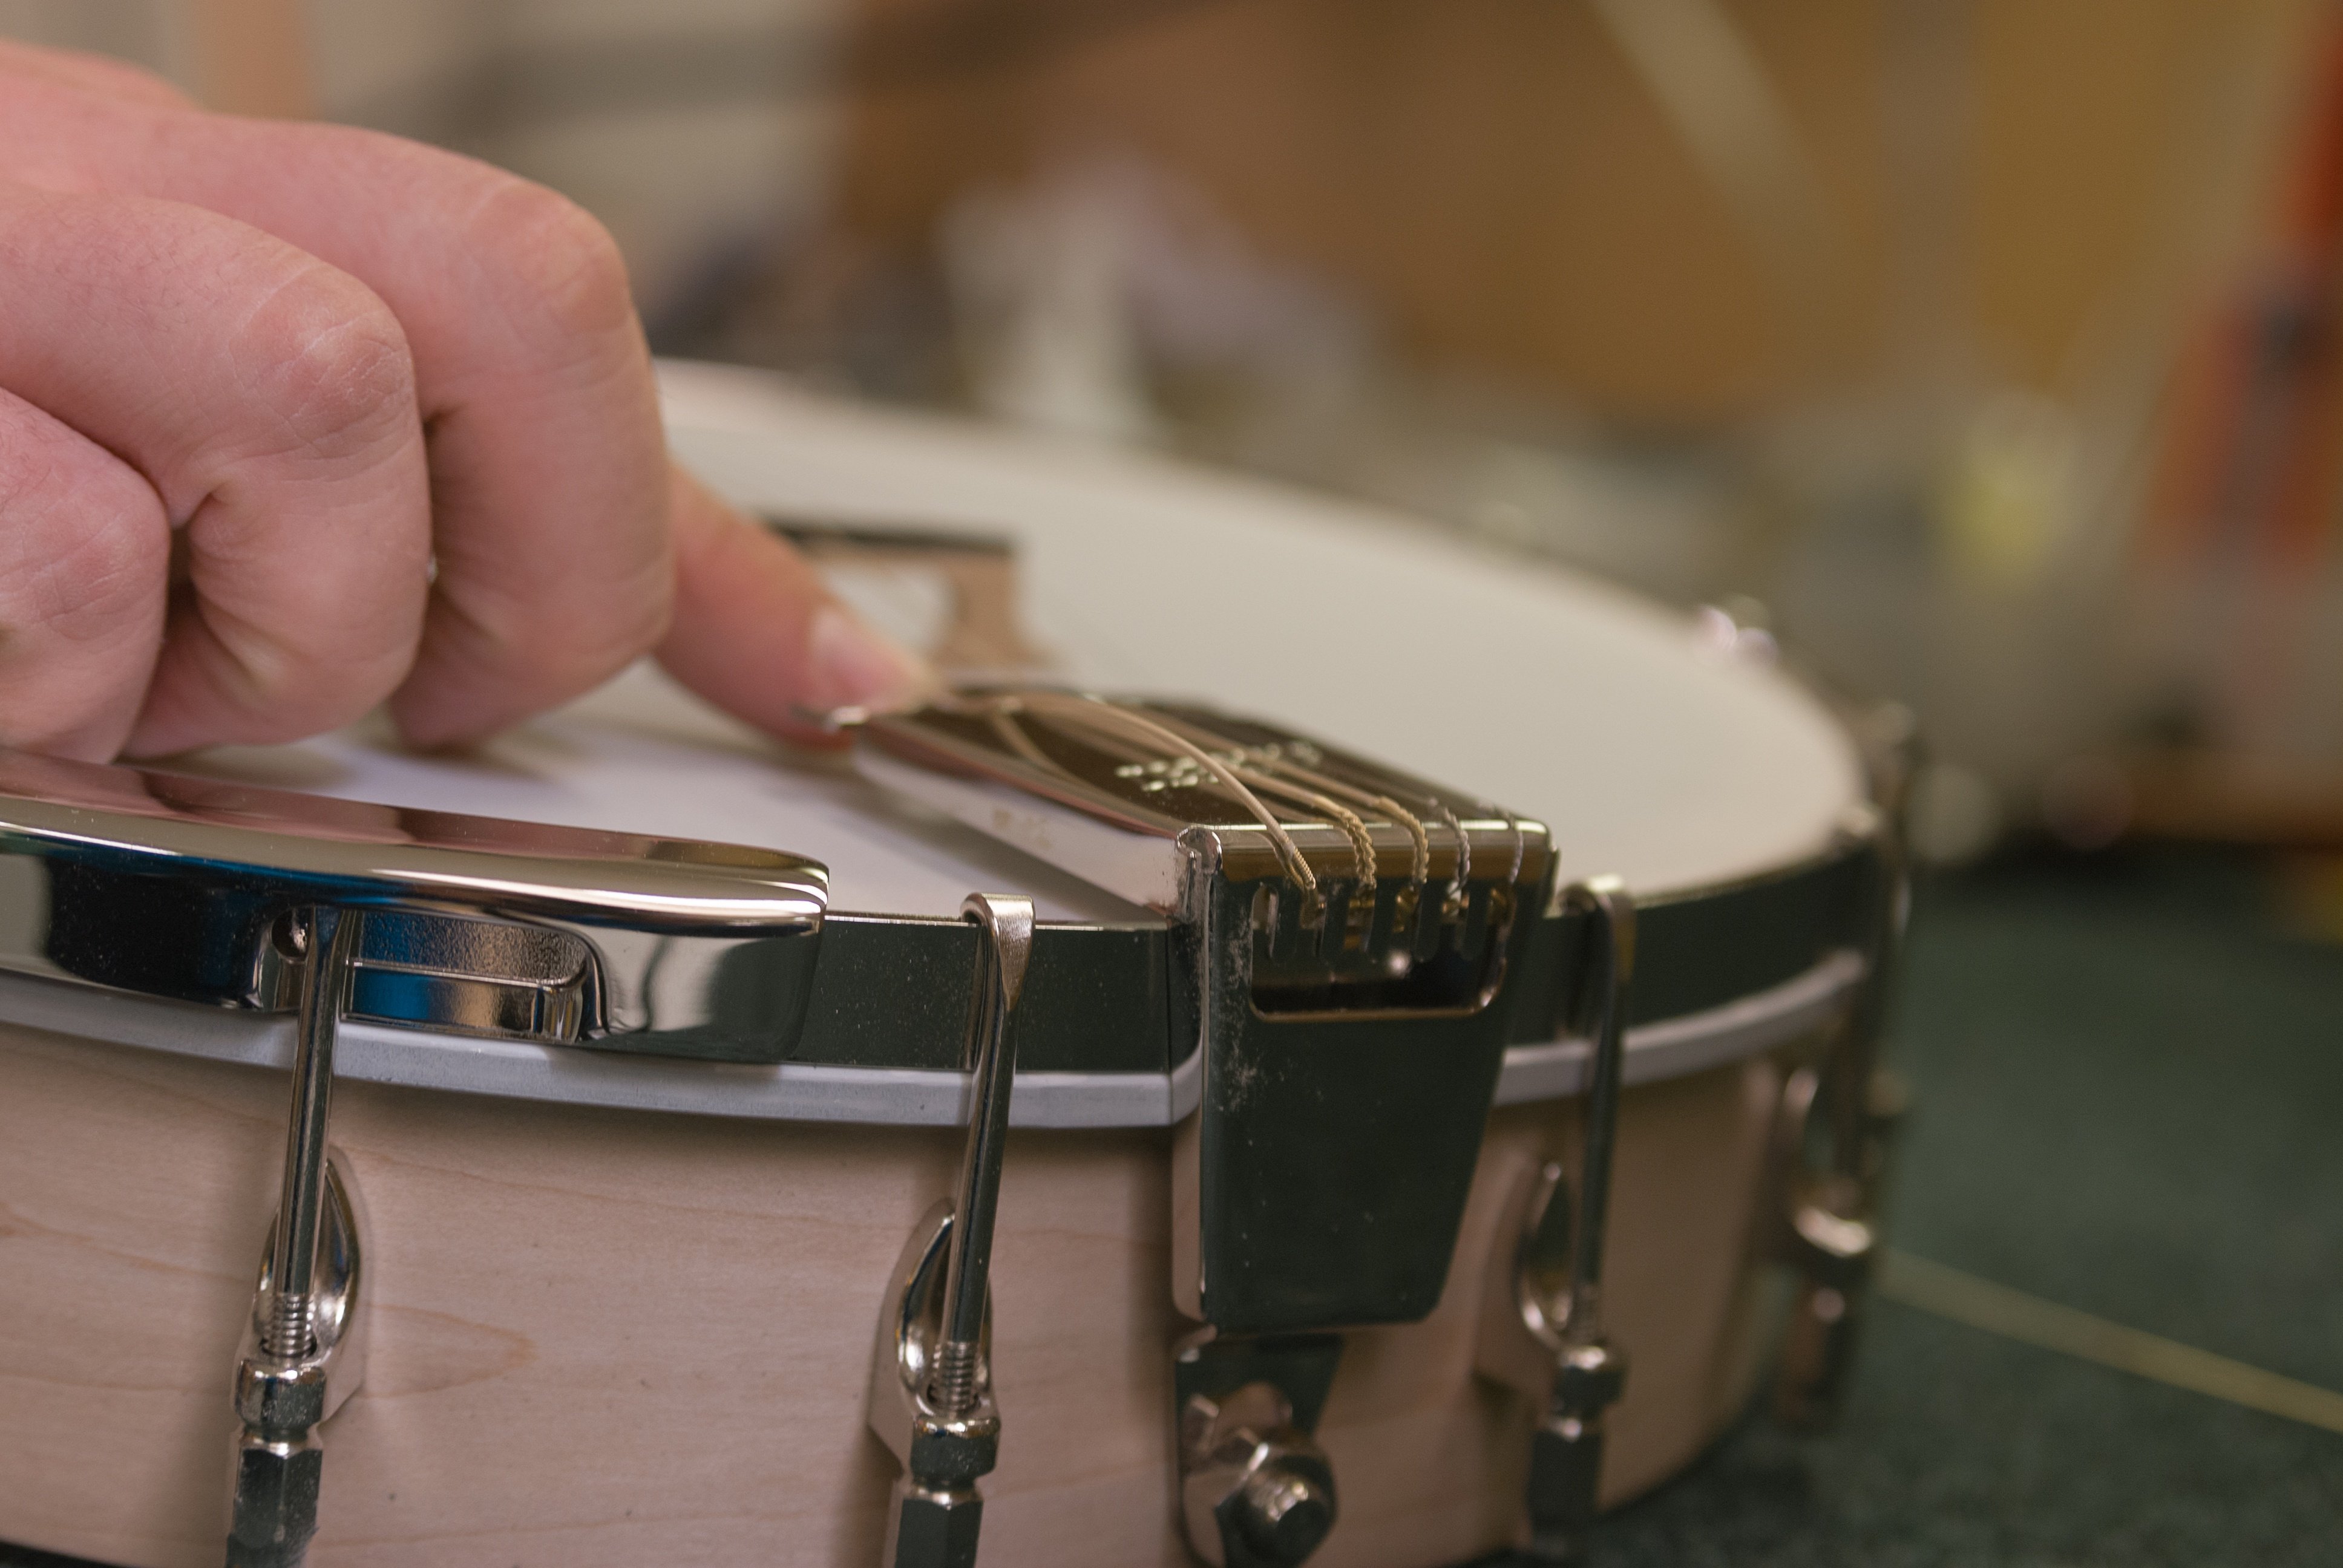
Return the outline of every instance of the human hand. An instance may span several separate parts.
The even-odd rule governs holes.
[[[789,548],[673,469],[665,453],[648,353],[614,243],[588,215],[550,191],[456,155],[351,127],[209,116],[144,72],[96,58],[0,43],[0,743],[88,759],[297,739],[342,724],[383,702],[413,744],[458,745],[584,692],[648,650],[709,699],[778,734],[814,739],[797,710],[907,700],[927,679],[920,663],[860,626]]]

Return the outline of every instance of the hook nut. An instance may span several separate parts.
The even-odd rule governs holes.
[[[1338,1504],[1332,1463],[1311,1434],[1292,1425],[1292,1404],[1274,1384],[1254,1381],[1217,1398],[1192,1395],[1183,1415],[1183,1495],[1189,1540],[1200,1556],[1222,1568],[1297,1568],[1319,1548],[1337,1521]]]
[[[1312,1473],[1323,1465],[1312,1465],[1306,1454],[1280,1452],[1265,1460],[1252,1472],[1228,1506],[1246,1541],[1263,1562],[1287,1568],[1302,1563],[1315,1552],[1335,1523],[1335,1505],[1329,1477]]]

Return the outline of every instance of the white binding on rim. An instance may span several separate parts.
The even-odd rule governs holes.
[[[421,1032],[352,1020],[338,1026],[336,1078],[445,1091],[641,1111],[754,1119],[910,1125],[965,1125],[970,1077],[959,1071],[879,1069],[790,1062],[772,1066],[679,1060]],[[14,977],[0,988],[0,1021],[145,1049],[283,1070],[292,1063],[293,1025],[289,1017],[234,1011],[107,992],[30,977]],[[1628,1030],[1625,1072],[1628,1084],[1676,1077],[1785,1044],[1823,1025],[1845,1001],[1864,970],[1860,956],[1843,950],[1782,985],[1720,1007]],[[1183,1119],[1198,1102],[1200,1053],[1172,1072],[1019,1072],[1011,1111],[1014,1126],[1066,1129],[1166,1126]],[[1567,1040],[1509,1049],[1496,1095],[1499,1105],[1564,1097],[1580,1091],[1589,1051],[1585,1040]]]

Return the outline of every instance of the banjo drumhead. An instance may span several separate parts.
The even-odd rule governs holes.
[[[1708,655],[1682,618],[1565,570],[1478,552],[1376,509],[1165,461],[839,402],[753,372],[672,363],[662,369],[670,438],[679,458],[737,501],[784,514],[980,528],[1018,541],[1027,621],[1071,680],[1103,689],[1176,693],[1273,718],[1402,768],[1477,791],[1554,829],[1563,879],[1614,873],[1644,899],[1765,873],[1816,853],[1862,792],[1860,762],[1845,731],[1813,695],[1779,672]]]

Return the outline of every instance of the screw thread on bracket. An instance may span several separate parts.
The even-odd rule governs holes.
[[[977,1345],[973,1342],[947,1341],[937,1347],[930,1383],[930,1402],[944,1418],[955,1421],[970,1413],[979,1403]]]
[[[314,1347],[312,1297],[305,1292],[283,1292],[274,1296],[261,1335],[262,1349],[272,1359],[289,1363],[306,1357]]]

